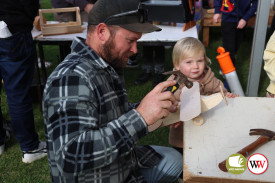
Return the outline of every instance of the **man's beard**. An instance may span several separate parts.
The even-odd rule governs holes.
[[[113,53],[112,55],[112,50],[116,49],[115,48],[114,36],[111,36],[107,42],[102,46],[102,51],[101,49],[102,56],[108,64],[112,66],[116,71],[121,71],[126,66],[126,62],[124,60],[123,62],[124,55],[121,57],[114,57]],[[128,57],[132,56],[131,55],[130,53]]]

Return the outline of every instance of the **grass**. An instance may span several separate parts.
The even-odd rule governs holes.
[[[12,135],[11,140],[6,145],[6,151],[0,158],[0,183],[42,183],[51,182],[49,172],[47,157],[30,164],[26,164],[22,163],[21,158],[22,155],[18,143]],[[246,86],[248,74],[251,48],[253,35],[253,29],[249,28],[247,31],[246,36],[236,57],[237,63],[236,67],[239,78],[244,90],[246,90]],[[126,86],[128,93],[130,102],[136,102],[140,100],[151,90],[152,80],[149,81],[141,86],[136,86],[133,84],[135,80],[141,72],[141,67],[137,68],[125,68],[125,74]],[[206,50],[208,56],[212,61],[211,67],[218,78],[223,79],[218,73],[220,68],[216,59],[215,58],[217,54],[216,50],[218,46],[222,45],[219,28],[212,28],[210,32],[210,42],[209,46]],[[164,127],[157,130],[142,138],[139,144],[149,144],[169,146],[168,141],[168,129]],[[49,74],[56,66],[59,62],[59,51],[57,46],[44,46],[46,60],[52,62],[53,66],[48,71]],[[40,109],[39,103],[34,103],[34,110],[36,130],[38,132],[40,140],[45,140],[44,132],[43,119]],[[265,96],[265,90],[269,83],[269,80],[264,71],[262,71],[259,89],[259,96]],[[7,119],[9,119],[8,109],[6,99],[6,95],[2,89],[1,100],[1,104],[3,116]],[[165,71],[172,70],[172,65],[171,56],[172,48],[166,49]],[[51,8],[49,1],[42,0],[42,8]],[[142,59],[140,56],[138,60],[141,65]],[[48,18],[52,21],[52,16]]]

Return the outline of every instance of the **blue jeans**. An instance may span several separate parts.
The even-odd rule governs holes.
[[[7,99],[13,132],[17,140],[19,141],[21,150],[26,151],[33,150],[37,148],[39,142],[37,133],[35,132],[33,112],[32,101],[30,93],[30,88],[32,84],[33,77],[34,71],[34,62],[37,57],[35,45],[32,36],[30,32],[20,32],[15,34],[8,38],[0,38],[0,82],[3,78],[4,83],[4,87],[7,97]],[[3,122],[1,117],[0,119],[0,146],[4,143],[5,134],[5,130],[3,130]]]
[[[139,170],[140,172],[145,178],[148,183],[169,183],[173,182],[177,180],[181,174],[183,170],[183,159],[182,154],[175,150],[174,148],[161,146],[150,146],[153,148],[159,153],[163,156],[163,158],[160,163],[151,168],[145,169],[141,169]]]

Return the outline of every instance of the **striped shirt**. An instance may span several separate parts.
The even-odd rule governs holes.
[[[48,153],[48,159],[52,181],[56,183],[61,182],[79,182],[83,183],[90,182],[106,183],[137,182],[145,182],[144,178],[137,172],[140,167],[150,167],[158,163],[162,157],[149,146],[136,146],[139,139],[148,134],[147,125],[141,116],[135,109],[136,105],[128,103],[128,100],[125,87],[116,71],[109,65],[89,47],[86,45],[84,40],[76,38],[71,45],[72,51],[61,64],[59,64],[49,77],[45,87],[43,99],[43,112]]]

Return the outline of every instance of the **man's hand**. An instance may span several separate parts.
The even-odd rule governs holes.
[[[218,14],[217,12],[215,15],[214,13],[213,19],[214,23],[218,23],[220,16],[219,12]]]
[[[144,119],[148,126],[155,123],[156,121],[160,119],[168,116],[170,112],[176,112],[178,103],[176,100],[174,95],[169,91],[163,92],[165,89],[176,84],[176,83],[175,79],[171,81],[165,81],[161,83],[160,83],[150,92],[144,97],[140,104],[136,109]]]
[[[246,26],[247,22],[243,19],[241,19],[238,23],[237,29],[242,29]]]

